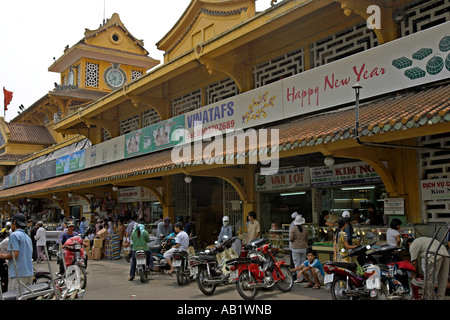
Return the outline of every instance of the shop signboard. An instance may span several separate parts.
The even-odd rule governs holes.
[[[231,97],[184,114],[186,135],[185,140],[188,143],[208,138],[238,129],[243,129],[258,126],[262,124],[283,119],[282,88],[282,81],[278,82]]]
[[[113,162],[119,160],[124,159],[124,155],[125,149],[124,147],[125,143],[125,135],[120,136],[98,144],[92,146],[86,149],[86,168],[101,165],[107,163]]]
[[[283,80],[284,117],[286,118],[323,110],[335,106],[355,102],[355,92],[351,87],[357,83],[363,87],[360,94],[361,99],[372,97],[427,83],[445,79],[450,77],[450,67],[445,61],[449,61],[450,55],[445,44],[448,40],[448,30],[450,30],[450,21],[437,26],[387,43],[329,64],[306,71]]]
[[[440,178],[442,179],[437,179],[421,180],[420,183],[421,196],[423,201],[440,200],[450,200],[450,178]]]
[[[309,167],[301,167],[297,168],[291,168],[287,169],[279,170],[277,174],[271,175],[267,175],[255,174],[255,187],[256,191],[267,191],[286,190],[300,188],[306,188],[310,187],[310,172]]]
[[[384,201],[384,214],[387,215],[404,215],[405,213],[404,198],[385,198]]]
[[[86,168],[85,167],[85,150],[81,150],[70,154],[69,159],[69,168],[70,172],[72,172]]]
[[[364,162],[356,162],[352,163],[348,163],[331,166],[315,167],[310,168],[311,184],[314,187],[357,184],[372,183],[376,183],[381,182],[381,178],[372,166]]]
[[[163,149],[170,148],[183,143],[184,139],[185,118],[184,115],[181,115],[158,123],[151,126],[151,145],[152,151],[155,151]]]
[[[60,175],[62,174],[69,173],[70,171],[70,154],[59,158],[56,161],[56,175]]]
[[[136,156],[148,153],[152,151],[152,130],[150,126],[129,133],[125,135],[124,152],[124,157],[127,158]]]
[[[125,188],[122,188],[117,191],[118,201],[118,203],[120,203],[139,202],[141,198],[141,187],[129,187]]]

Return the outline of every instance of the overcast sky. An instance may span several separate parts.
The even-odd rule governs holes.
[[[132,35],[143,40],[150,57],[163,61],[163,52],[156,49],[156,44],[171,28],[181,16],[189,4],[190,0],[81,0],[74,1],[61,0],[15,0],[11,1],[1,1],[0,18],[0,87],[13,92],[13,99],[6,112],[5,120],[9,121],[18,115],[19,107],[22,103],[26,109],[49,91],[53,90],[55,82],[60,83],[59,74],[47,70],[53,62],[53,56],[57,59],[61,56],[66,45],[72,46],[84,37],[85,28],[92,30],[97,29],[103,21],[104,11],[106,19],[111,18],[113,13],[118,13],[122,22]],[[270,7],[270,0],[256,0],[256,11],[262,11]],[[3,90],[1,90],[1,110],[3,111]]]

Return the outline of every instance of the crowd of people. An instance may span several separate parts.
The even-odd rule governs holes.
[[[41,263],[47,260],[43,250],[46,245],[46,230],[42,221],[35,222],[31,219],[27,219],[25,214],[18,212],[8,221],[3,220],[0,232],[0,272],[2,293],[17,287],[17,276],[24,285],[31,284],[34,272],[32,262]],[[153,259],[148,246],[150,235],[145,228],[144,220],[137,221],[137,216],[133,214],[129,222],[122,219],[115,221],[110,218],[97,220],[88,225],[84,216],[77,225],[72,217],[63,220],[56,230],[62,231],[59,239],[62,245],[70,238],[76,236],[92,241],[96,238],[105,239],[108,234],[119,234],[120,251],[125,245],[130,247],[129,253],[125,258],[131,263],[129,277],[130,281],[134,279],[136,262],[135,253],[139,249],[145,251],[149,268],[153,270]],[[296,273],[296,283],[306,282],[305,288],[319,289],[323,286],[325,273],[315,251],[311,249],[308,243],[309,231],[301,214],[295,212],[291,215],[292,221],[289,230],[289,246],[292,256],[293,267],[290,272]],[[170,218],[161,216],[156,222],[152,234],[156,240],[156,245],[160,244],[167,236],[173,236],[175,245],[163,255],[170,265],[169,275],[173,275],[174,269],[172,263],[173,252],[175,248],[187,251],[189,245],[196,246],[196,242],[189,239],[195,236],[195,219],[188,216],[184,225],[179,219],[172,225]],[[341,218],[334,222],[328,222],[328,212],[323,212],[319,225],[336,227],[333,237],[334,255],[334,261],[350,262],[343,252],[347,253],[356,247],[353,241],[353,225],[360,222],[358,212],[354,212],[354,219],[351,218],[350,212],[344,211]],[[402,221],[396,218],[391,220],[386,236],[387,245],[399,247],[403,245],[409,251],[413,265],[417,268],[418,261],[422,260],[422,270],[426,261],[426,252],[433,239],[425,237],[402,239],[400,232]],[[435,264],[436,272],[436,299],[442,299],[449,288],[449,256],[450,236],[445,244],[447,248],[441,247]],[[262,236],[259,222],[256,219],[256,212],[248,212],[247,231],[247,237],[243,240],[247,243]],[[235,235],[233,228],[229,223],[229,219],[226,215],[222,220],[222,227],[217,240],[221,242]],[[413,274],[413,281],[419,281],[419,274]],[[238,247],[234,246],[235,250],[240,252],[241,243],[239,238]],[[433,240],[433,248],[438,246],[437,240]],[[11,261],[15,262],[15,267],[11,267]]]

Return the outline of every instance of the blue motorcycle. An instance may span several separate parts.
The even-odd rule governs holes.
[[[161,243],[160,245],[150,245],[149,248],[151,252],[153,257],[154,267],[154,271],[160,271],[169,270],[170,266],[166,260],[163,256],[163,254],[167,251],[172,248],[173,245],[175,245],[175,240],[176,234],[172,233],[166,237]]]

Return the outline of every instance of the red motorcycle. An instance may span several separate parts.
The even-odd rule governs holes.
[[[274,285],[283,292],[287,292],[292,289],[294,281],[293,277],[285,261],[277,261],[272,253],[276,250],[271,244],[267,244],[267,239],[254,239],[243,248],[248,251],[247,257],[241,257],[227,261],[226,263],[230,268],[233,279],[236,283],[237,290],[241,297],[247,300],[253,300],[257,295],[261,289],[269,288]]]

